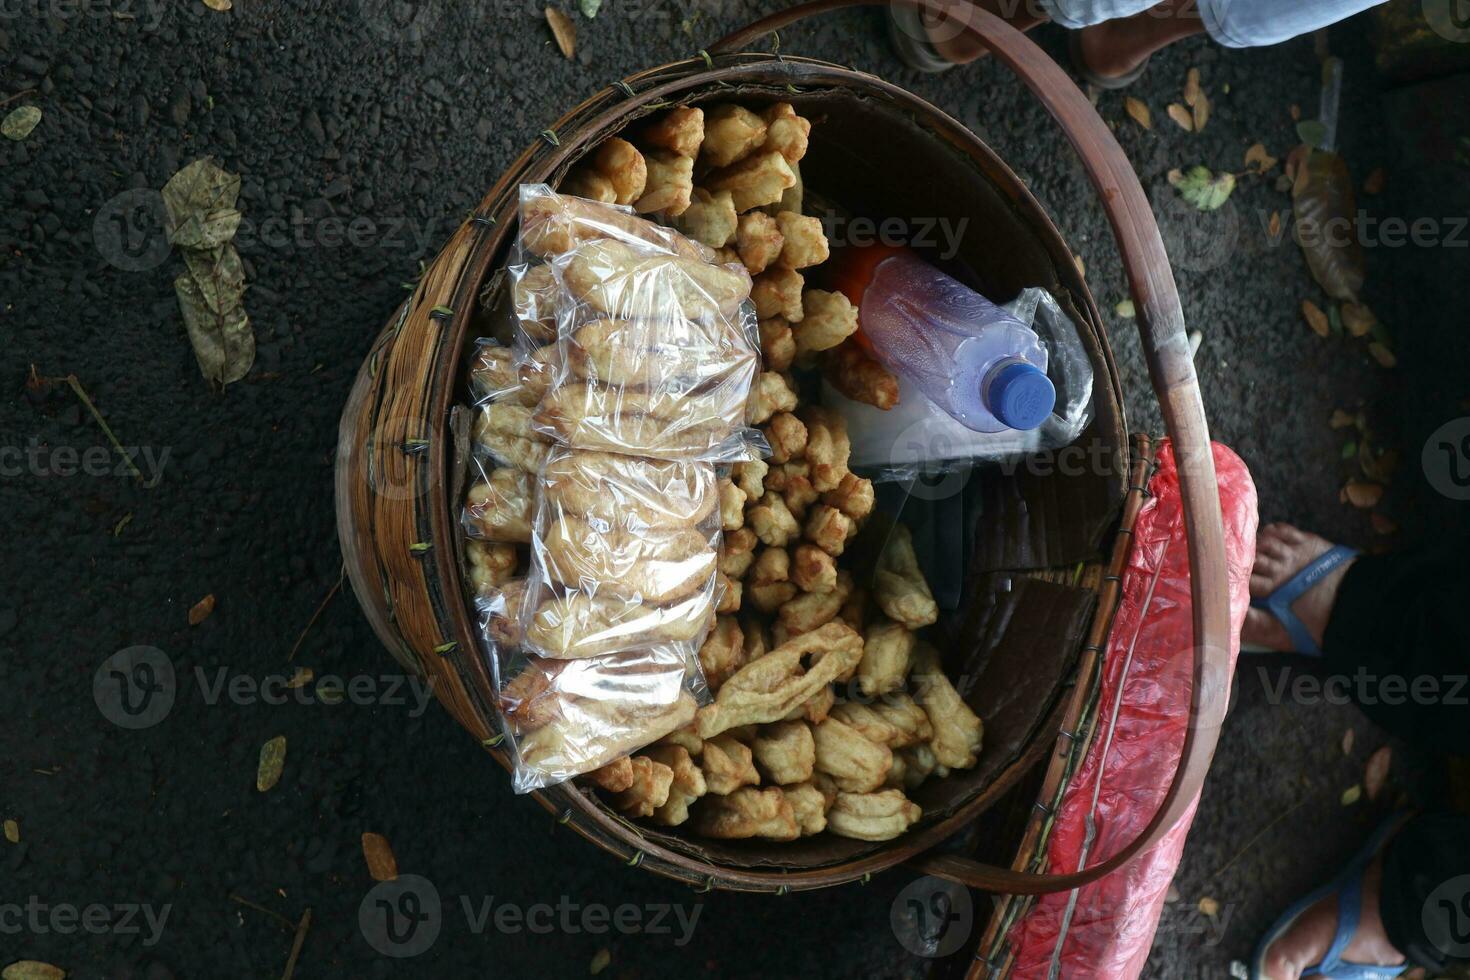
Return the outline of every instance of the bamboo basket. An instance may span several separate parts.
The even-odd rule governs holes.
[[[862,880],[901,863],[991,892],[1030,894],[1076,887],[1119,866],[1173,825],[1200,787],[1212,756],[1218,723],[1193,726],[1165,803],[1140,838],[1108,860],[1079,873],[1052,877],[978,862],[940,846],[1046,766],[1048,793],[1064,778],[1077,712],[1096,685],[1096,664],[1118,597],[1115,575],[1138,504],[1137,451],[1127,443],[1120,384],[1100,316],[1066,244],[1027,188],[994,152],[956,121],[914,95],[869,74],[811,59],[746,51],[757,38],[804,16],[878,0],[821,0],[771,16],[690,59],[641,72],[601,91],[557,120],[510,166],[425,272],[373,343],[342,413],[336,483],[339,532],[350,583],[375,631],[404,668],[429,680],[439,701],[497,763],[505,764],[487,664],[478,643],[462,577],[458,522],[467,438],[464,361],[481,317],[505,295],[499,269],[515,234],[516,187],[523,182],[557,182],[585,152],[646,114],[674,105],[736,99],[749,104],[788,100],[815,125],[803,167],[807,185],[853,209],[884,215],[969,217],[986,234],[966,236],[961,255],[992,295],[1005,296],[1028,284],[1048,287],[1078,325],[1094,368],[1094,417],[1083,438],[1132,463],[1078,473],[991,472],[964,490],[964,508],[983,517],[968,538],[962,605],[938,627],[937,644],[968,702],[986,721],[986,745],[977,768],[920,787],[925,819],[897,840],[875,844],[822,835],[788,843],[708,841],[627,822],[573,782],[532,794],[559,821],[618,858],[696,887],[780,893]],[[1218,721],[1225,707],[1201,679],[1222,676],[1228,626],[1221,516],[1204,414],[1172,274],[1148,202],[1124,154],[1082,93],[1030,40],[977,7],[950,12],[982,39],[1048,109],[1080,157],[1111,221],[1134,300],[1151,376],[1179,462],[1194,584],[1194,710]],[[1034,833],[1008,851],[1035,854]]]

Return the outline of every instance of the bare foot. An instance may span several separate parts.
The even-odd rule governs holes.
[[[1258,534],[1256,556],[1250,580],[1250,593],[1253,598],[1264,598],[1333,546],[1327,540],[1284,523],[1267,525]],[[1320,649],[1325,628],[1343,576],[1356,559],[1349,559],[1336,567],[1291,606]],[[1293,652],[1293,645],[1284,627],[1268,610],[1250,608],[1240,635],[1244,643],[1282,652]]]
[[[1312,906],[1298,918],[1286,932],[1266,950],[1263,966],[1265,980],[1300,980],[1304,968],[1319,963],[1329,950],[1337,928],[1338,904],[1336,895],[1330,895]],[[1344,963],[1390,966],[1402,965],[1407,958],[1388,940],[1379,912],[1379,896],[1382,873],[1381,857],[1375,857],[1366,869],[1363,880],[1361,916],[1356,932],[1342,955]]]

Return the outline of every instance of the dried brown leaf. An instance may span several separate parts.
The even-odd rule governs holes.
[[[1273,240],[1279,238],[1281,231],[1281,221],[1280,212],[1273,210],[1270,216],[1268,227],[1269,233]]]
[[[1327,337],[1330,332],[1330,326],[1327,314],[1311,300],[1303,300],[1301,304],[1301,311],[1310,328],[1321,337]]]
[[[1203,897],[1199,901],[1197,906],[1200,912],[1206,916],[1212,918],[1218,915],[1220,909],[1219,902],[1215,899],[1211,897]]]
[[[1192,107],[1193,126],[1195,132],[1202,132],[1210,117],[1212,105],[1208,97],[1201,93]]]
[[[1357,226],[1357,211],[1352,181],[1345,161],[1338,154],[1314,149],[1302,161],[1293,190],[1294,229],[1296,238],[1314,278],[1332,299],[1355,303],[1363,285],[1365,276],[1364,253]]]
[[[267,792],[279,782],[282,774],[286,753],[287,744],[285,735],[278,735],[263,744],[260,751],[257,773],[257,789],[261,792]]]
[[[1352,337],[1362,337],[1371,332],[1378,321],[1376,317],[1369,308],[1361,304],[1348,302],[1342,305],[1341,310],[1342,320],[1345,328]]]
[[[190,608],[187,617],[189,625],[194,626],[198,625],[208,618],[214,610],[216,602],[214,594],[210,592]]]
[[[1302,110],[1298,104],[1293,103],[1289,107],[1289,112],[1291,119],[1295,122],[1300,120],[1302,116]]]
[[[1396,366],[1396,357],[1388,347],[1381,343],[1376,341],[1369,344],[1369,353],[1383,368],[1392,368]]]
[[[545,18],[552,32],[557,45],[564,57],[570,60],[574,57],[576,42],[576,25],[570,16],[556,7],[549,6],[544,9]]]
[[[1167,109],[1168,116],[1179,126],[1186,131],[1193,131],[1194,125],[1194,117],[1190,110],[1178,103],[1171,103]]]
[[[1390,746],[1385,745],[1374,752],[1367,761],[1364,772],[1364,786],[1366,794],[1370,802],[1375,800],[1381,792],[1391,767],[1392,751]]]
[[[394,880],[399,876],[396,858],[388,841],[381,835],[371,832],[364,832],[361,836],[362,849],[369,872],[373,879],[380,882]]]
[[[1351,755],[1352,750],[1355,740],[1355,731],[1349,727],[1345,732],[1342,738],[1341,745],[1344,755]]]
[[[18,823],[13,819],[6,819],[3,824],[3,828],[5,839],[11,843],[20,843],[20,833]]]
[[[1341,492],[1341,499],[1359,509],[1371,509],[1381,501],[1385,491],[1383,485],[1354,478],[1349,480]]]
[[[204,5],[213,10],[221,12],[226,12],[232,9],[232,0],[203,0]]]
[[[65,980],[66,971],[51,964],[32,960],[21,960],[12,963],[0,970],[0,980]]]
[[[1362,188],[1364,193],[1370,195],[1376,195],[1383,192],[1386,182],[1386,170],[1382,167],[1378,167],[1372,171],[1365,180]]]
[[[1263,143],[1257,142],[1248,149],[1245,155],[1244,161],[1247,169],[1254,169],[1262,173],[1270,170],[1279,162],[1276,158],[1270,155]]]
[[[314,678],[314,670],[309,667],[298,667],[294,672],[292,678],[288,681],[287,686],[290,689],[298,689],[310,683]]]
[[[1129,96],[1125,100],[1125,111],[1138,125],[1147,130],[1151,130],[1152,126],[1151,117],[1151,111],[1145,103],[1136,97]]]
[[[1187,73],[1186,82],[1183,93],[1184,103],[1193,108],[1199,100],[1202,94],[1200,86],[1200,71],[1196,68],[1190,68]]]

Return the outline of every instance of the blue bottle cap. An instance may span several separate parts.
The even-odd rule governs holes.
[[[1054,386],[1045,373],[1030,363],[1018,362],[1003,367],[990,383],[987,400],[989,409],[998,420],[1010,428],[1023,431],[1035,429],[1043,423],[1053,411],[1056,396]]]

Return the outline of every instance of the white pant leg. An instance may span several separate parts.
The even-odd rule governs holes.
[[[1222,46],[1241,48],[1272,45],[1328,26],[1381,3],[1386,0],[1198,0],[1199,13],[1210,36]]]
[[[1112,19],[1131,16],[1156,5],[1161,0],[1039,0],[1039,5],[1053,22],[1070,29],[1077,29]],[[1291,2],[1291,0],[1280,0],[1280,2]]]

